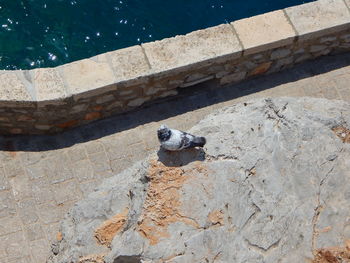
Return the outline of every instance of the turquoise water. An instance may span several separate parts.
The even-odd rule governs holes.
[[[112,50],[186,33],[196,30],[279,9],[311,1],[293,0],[193,0],[88,0],[0,0],[0,69],[27,69],[39,67],[52,67]]]

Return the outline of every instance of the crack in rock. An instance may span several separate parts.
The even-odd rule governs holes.
[[[335,166],[335,164],[326,174],[321,180],[319,184],[319,189],[317,195],[317,202],[316,206],[314,210],[315,211],[312,220],[312,242],[311,249],[312,247],[312,252],[316,258],[317,249],[316,251],[316,240],[319,234],[319,230],[316,227],[317,224],[321,213],[324,208],[321,204],[321,195],[322,187],[324,183],[329,177],[333,170]]]
[[[278,247],[280,242],[282,238],[280,238],[275,242],[271,244],[271,245],[266,248],[263,247],[258,245],[259,244],[254,244],[249,241],[249,240],[245,238],[245,242],[249,245],[248,246],[256,250],[260,253],[264,255],[265,255],[271,250]]]

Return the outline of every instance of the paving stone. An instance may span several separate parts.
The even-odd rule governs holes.
[[[315,97],[319,98],[320,97],[324,97],[324,96],[321,90],[318,86],[319,85],[307,85],[303,87],[304,91],[304,92],[306,96]]]
[[[12,216],[16,214],[16,205],[15,200],[13,196],[12,192],[8,191],[3,191],[1,192],[0,193],[0,218],[10,216]]]
[[[339,88],[337,89],[339,94],[341,98],[342,99],[348,101],[350,101],[350,89],[348,88]]]
[[[72,179],[74,176],[71,169],[71,166],[69,165],[70,161],[68,156],[64,153],[59,153],[55,155],[46,159],[43,163],[44,168],[47,174],[50,174],[49,179],[51,183],[56,184],[54,183],[59,183]]]
[[[101,172],[112,169],[111,168],[110,163],[110,161],[105,152],[98,152],[100,153],[96,153],[89,155],[89,158],[92,163],[92,167],[95,174]]]
[[[34,225],[29,225],[25,226],[24,230],[25,234],[27,240],[31,241],[40,239],[44,238],[44,233],[42,229],[41,224],[32,224]]]
[[[60,205],[68,202],[71,201],[79,200],[81,198],[81,194],[78,188],[77,187],[77,183],[74,181],[67,181],[69,182],[64,182],[53,186],[52,189],[54,193],[54,197],[57,205]]]
[[[100,183],[98,182],[101,182],[97,179],[99,179],[97,176],[96,180],[92,181],[84,182],[79,184],[79,188],[83,195],[83,196],[87,196],[89,194],[94,191],[94,190]],[[102,179],[103,177],[99,178]]]
[[[46,262],[48,255],[49,257],[50,248],[50,244],[48,244],[46,240],[42,239],[41,240],[37,240],[30,242],[30,248],[31,252],[34,262]]]
[[[8,258],[4,259],[4,263],[29,263],[33,261],[31,260],[30,256],[25,256],[27,257],[16,257]]]
[[[55,205],[57,204],[51,203],[47,203],[49,204],[46,204],[38,206],[38,213],[41,220],[44,224],[57,223],[63,216],[62,210],[63,211],[62,207]]]
[[[349,75],[343,74],[341,71],[339,76],[338,74],[334,79],[333,77],[333,79],[336,84],[337,88],[338,89],[342,89],[349,90],[349,85],[350,73]]]
[[[321,87],[321,92],[322,90],[323,96],[327,99],[339,99],[341,98],[336,88],[336,87],[332,86],[334,87],[328,86],[330,87],[323,87],[325,86]]]
[[[24,240],[24,235],[22,231],[18,231],[20,232],[13,233],[0,237],[0,247],[3,247],[7,255],[8,259],[9,260],[21,258],[26,257],[26,258],[30,257],[30,253],[28,245],[25,239]]]
[[[29,165],[34,164],[38,162],[47,156],[47,152],[43,151],[33,152],[29,152],[30,151],[26,152],[22,152],[20,153],[20,157],[22,161],[23,165]]]
[[[85,147],[88,154],[91,154],[100,152],[104,151],[103,145],[98,141],[90,141],[89,143],[85,144]]]
[[[111,161],[117,159],[126,158],[128,154],[128,152],[121,150],[123,146],[121,143],[119,148],[115,143],[114,145],[110,145],[110,147],[106,149],[106,152],[109,160]]]
[[[146,150],[146,145],[143,143],[137,143],[139,144],[135,144],[128,146],[129,158],[133,160],[138,161],[147,157],[148,153]]]
[[[99,180],[104,180],[101,178],[108,178],[114,175],[115,175],[112,170],[111,167],[109,170],[105,170],[97,172],[94,173],[94,179]]]
[[[15,216],[12,216],[8,217],[0,218],[0,236],[2,236],[11,233],[17,232],[22,230],[21,226],[21,222],[19,218]]]
[[[5,163],[6,164],[9,161],[13,159],[13,157],[9,152],[5,151],[0,151],[0,167],[3,167]]]
[[[5,175],[4,169],[0,167],[0,191],[9,190],[11,187],[9,183],[9,181],[7,177]]]
[[[49,181],[47,177],[45,177],[38,179],[31,182],[32,193],[36,204],[39,205],[46,203],[52,202],[56,199],[54,199],[54,194],[49,183]]]
[[[45,160],[38,162],[25,166],[26,173],[31,180],[33,180],[41,178],[46,176],[46,172],[44,162],[45,164]]]
[[[15,200],[19,200],[32,197],[32,193],[31,184],[27,175],[25,174],[20,174],[22,175],[18,175],[15,177],[10,178],[9,181],[12,188],[12,192],[15,199]]]
[[[19,216],[20,217],[23,224],[26,225],[32,224],[38,222],[39,218],[36,210],[35,201],[34,199],[24,199],[26,200],[22,200],[17,203]]]
[[[84,145],[80,144],[79,145],[75,145],[71,148],[68,151],[68,155],[71,161],[72,162],[76,162],[82,160],[87,159],[87,153],[86,153]]]
[[[7,176],[8,177],[13,177],[22,174],[24,174],[24,170],[22,166],[22,164],[19,158],[16,158],[9,161],[4,164],[5,172],[5,173]]]
[[[94,175],[94,171],[92,166],[89,160],[82,160],[72,164],[72,168],[74,172],[75,177],[81,182],[93,179]]]
[[[130,167],[130,162],[131,164],[132,160],[128,158],[124,158],[122,159],[116,159],[111,161],[111,165],[113,173],[116,174],[117,174],[122,171]]]
[[[42,226],[46,236],[49,242],[49,244],[51,244],[56,241],[57,241],[57,235],[59,231],[60,225],[60,223],[52,223],[50,224],[46,224]]]

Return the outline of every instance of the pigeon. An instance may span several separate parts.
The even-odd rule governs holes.
[[[159,129],[157,131],[159,142],[161,143],[161,147],[169,151],[179,151],[185,149],[197,147],[203,147],[206,143],[206,139],[203,137],[198,137],[188,133],[174,129],[170,129],[165,125],[161,125]]]

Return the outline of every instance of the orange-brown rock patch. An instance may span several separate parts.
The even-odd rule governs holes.
[[[332,129],[335,134],[345,143],[350,143],[350,130],[342,126],[337,126]]]
[[[210,213],[209,212],[208,219],[213,225],[217,225],[221,226],[224,225],[224,215],[222,211],[218,210],[215,210]]]
[[[180,209],[181,204],[180,197],[180,190],[186,180],[190,178],[190,175],[185,175],[185,171],[181,168],[177,167],[168,167],[157,161],[151,161],[148,173],[150,180],[146,198],[143,208],[143,212],[137,230],[142,236],[148,239],[151,245],[157,244],[161,238],[165,238],[169,237],[169,233],[167,231],[168,226],[172,223],[177,222],[182,222],[193,226],[197,228],[200,226],[192,219],[181,214]]]
[[[85,257],[81,257],[78,262],[79,263],[105,263],[104,256],[105,255],[89,255]]]
[[[118,214],[114,216],[110,219],[102,223],[102,225],[95,230],[95,237],[97,240],[99,244],[104,245],[109,247],[110,246],[112,241],[116,234],[122,230],[127,220],[128,210],[128,208],[125,208],[123,212]]]
[[[270,69],[272,62],[266,62],[262,64],[261,64],[254,69],[249,73],[249,76],[253,76],[263,74],[265,73]]]
[[[87,113],[84,118],[84,120],[92,120],[97,119],[102,117],[100,116],[102,116],[100,112],[89,112],[91,113]]]
[[[78,121],[76,120],[70,120],[72,121],[68,121],[63,123],[56,124],[55,126],[62,128],[68,128],[74,126],[78,124]]]
[[[58,241],[62,241],[63,237],[62,232],[57,232],[56,236],[56,240]]]
[[[335,247],[325,248],[319,249],[315,251],[315,257],[312,262],[313,263],[349,263],[350,261],[350,241],[345,242],[345,247]]]

